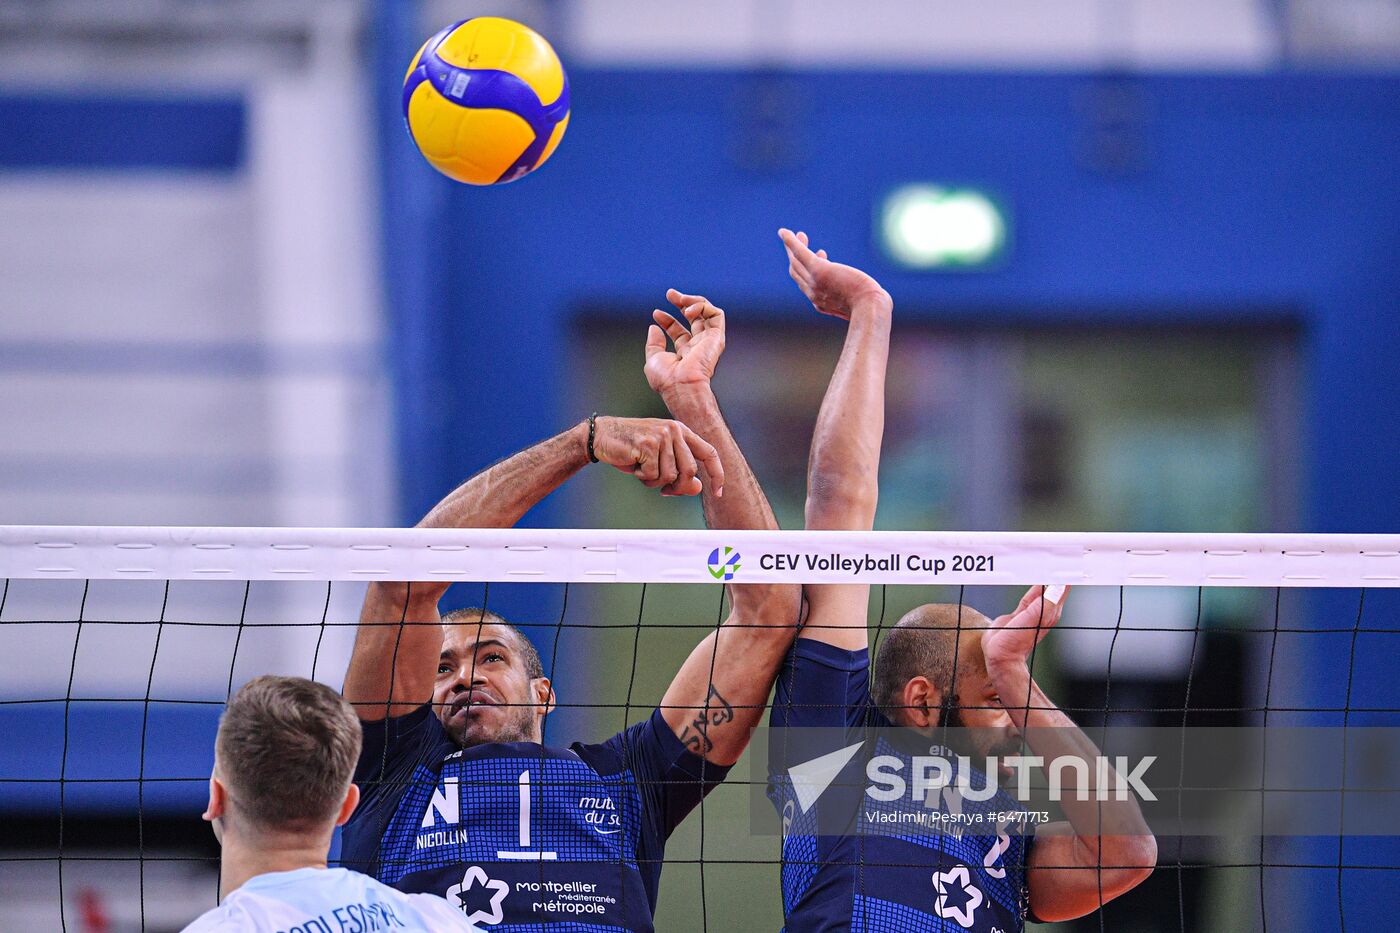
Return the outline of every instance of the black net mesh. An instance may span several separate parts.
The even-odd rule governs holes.
[[[0,846],[0,929],[73,931],[176,930],[217,903],[219,853],[201,813],[219,712],[241,683],[266,671],[309,676],[339,688],[355,631],[362,587],[346,583],[141,583],[11,580],[0,591],[0,651],[7,681],[0,702],[0,806],[6,826]],[[1352,730],[1391,728],[1400,710],[1395,672],[1395,591],[1100,587],[1075,590],[1063,619],[1030,657],[1031,673],[1057,705],[1096,741],[1118,726],[1177,730],[1183,747],[1193,728],[1267,728],[1252,787],[1271,787],[1269,734],[1289,726],[1339,729],[1344,762]],[[1387,929],[1393,922],[1400,843],[1393,834],[1344,831],[1287,835],[1228,819],[1216,833],[1160,835],[1156,869],[1143,884],[1064,929],[1177,931],[1215,929],[1306,930]],[[530,637],[557,692],[545,735],[548,748],[603,741],[650,716],[685,656],[727,619],[724,589],[685,585],[462,585],[449,599],[503,615]],[[663,866],[654,916],[657,930],[777,929],[786,922],[784,889],[805,862],[799,847],[784,848],[783,836],[760,828],[769,779],[753,750],[679,823],[662,852],[642,846],[620,862]],[[876,587],[872,590],[869,633],[874,654],[909,607],[934,598],[995,615],[1012,607],[1018,594],[996,588]],[[935,849],[921,866],[882,862],[868,830],[857,824],[850,884],[858,895],[855,924],[902,930],[907,920],[881,912],[880,881],[913,866],[929,874],[950,871],[949,854]],[[552,840],[560,855],[528,865],[544,892],[572,850]],[[1338,796],[1396,792],[1400,787],[1362,785],[1356,770],[1342,767]],[[1167,785],[1189,784],[1184,755]],[[1395,762],[1374,762],[1370,774],[1395,775]],[[541,925],[566,929],[575,921],[551,914]],[[641,801],[656,791],[626,774]],[[551,833],[548,814],[536,814],[534,833]],[[1008,860],[1003,866],[1014,879],[1026,866]],[[830,868],[813,850],[811,868]]]

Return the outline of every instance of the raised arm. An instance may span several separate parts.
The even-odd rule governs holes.
[[[369,584],[343,693],[363,720],[372,721],[406,714],[431,699],[442,639],[438,602],[450,584],[443,582],[376,582]],[[590,462],[588,422],[584,422],[486,469],[455,489],[417,524],[424,528],[495,528],[512,526],[533,506]],[[674,421],[602,417],[596,418],[592,454],[600,461],[634,475],[647,486],[663,488],[663,493],[693,495],[701,492],[700,463],[713,483],[723,484],[723,470],[714,448],[686,427]],[[672,472],[666,465],[680,461],[685,466]]]
[[[1081,801],[1073,767],[1059,771],[1070,778],[1062,786],[1060,802],[1069,822],[1049,824],[1038,829],[1028,868],[1031,910],[1039,920],[1048,922],[1066,920],[1088,914],[1147,879],[1156,864],[1157,846],[1136,799],[1129,793],[1124,801],[1110,793],[1105,800],[1096,800],[1099,750],[1065,713],[1058,709],[1031,677],[1027,660],[1033,648],[1060,617],[1064,590],[1045,599],[1045,587],[1033,587],[1015,611],[996,620],[983,636],[983,649],[989,677],[1009,715],[1034,756],[1047,762],[1066,757],[1088,762],[1085,799]],[[1106,776],[1114,787],[1121,779],[1110,767]]]
[[[845,343],[821,406],[810,449],[806,507],[806,528],[830,530],[871,530],[878,499],[878,473],[884,425],[885,383],[892,315],[892,299],[871,276],[855,268],[829,261],[824,249],[812,253],[805,234],[782,230],[780,234],[789,255],[789,273],[819,312],[849,321]],[[868,584],[829,584],[804,587],[808,606],[807,621],[799,637],[825,642],[849,651],[867,647]]]
[[[778,667],[797,629],[799,596],[797,585],[733,584],[728,587],[732,610],[720,628],[702,641],[685,661],[662,700],[662,714],[670,726],[693,751],[718,764],[732,764],[742,753],[763,714]],[[777,522],[767,499],[722,416],[710,383],[725,342],[725,313],[702,296],[683,294],[673,289],[666,294],[680,316],[657,309],[648,335],[645,370],[650,384],[664,400],[673,416],[715,447],[728,472],[722,497],[707,483],[701,495],[707,527],[719,529],[777,529]],[[675,349],[667,350],[668,337]]]

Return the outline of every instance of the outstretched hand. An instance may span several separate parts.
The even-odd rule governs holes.
[[[1025,665],[1033,649],[1059,620],[1069,586],[1049,587],[1038,585],[1030,588],[1023,597],[1015,610],[996,619],[982,635],[982,649],[989,672],[996,668],[1019,664]]]
[[[716,496],[722,495],[724,479],[723,467],[715,448],[680,422],[660,419],[597,417],[593,451],[598,460],[633,475],[649,488],[659,488],[663,495],[697,495],[703,490],[698,468],[703,465]]]
[[[802,291],[820,313],[849,320],[854,310],[865,301],[887,310],[892,306],[892,299],[873,277],[854,267],[830,261],[825,250],[811,251],[807,234],[782,228],[779,233],[789,257],[789,273]]]
[[[667,299],[680,313],[680,317],[661,309],[653,310],[654,324],[649,327],[646,348],[645,374],[651,388],[659,394],[686,387],[708,387],[725,347],[726,337],[724,312],[702,296],[685,294],[670,288],[666,294]],[[667,350],[668,338],[674,349]]]

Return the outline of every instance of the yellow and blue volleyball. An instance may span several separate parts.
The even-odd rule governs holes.
[[[455,23],[431,37],[417,53],[405,78],[402,102],[408,131],[430,165],[455,180],[475,185],[490,185],[519,179],[544,163],[554,151],[567,128],[570,106],[568,79],[555,51],[541,35],[516,21],[496,17],[479,17]]]

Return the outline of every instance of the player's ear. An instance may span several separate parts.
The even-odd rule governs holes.
[[[358,786],[352,782],[349,786],[337,816],[335,826],[343,826],[354,812],[360,800],[360,792]]]
[[[211,775],[209,782],[209,797],[206,809],[202,816],[205,821],[212,822],[223,817],[225,813],[227,794],[226,790],[216,776]]]
[[[906,683],[903,693],[904,714],[907,724],[915,728],[930,728],[937,725],[942,698],[941,694],[927,677],[920,675],[912,678]]]
[[[554,709],[557,702],[551,681],[546,677],[540,677],[532,680],[531,687],[534,692],[536,704],[543,707],[546,715]]]

